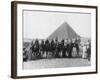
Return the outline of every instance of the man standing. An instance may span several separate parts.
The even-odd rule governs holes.
[[[50,48],[49,40],[46,40],[45,42],[45,46],[46,54],[46,58],[47,58],[49,54]]]
[[[74,39],[72,39],[71,48],[71,53],[73,57],[76,57],[77,53],[77,47],[76,40]]]
[[[52,55],[53,58],[55,55],[55,44],[53,39],[50,44],[50,51]]]
[[[40,46],[40,51],[41,57],[43,57],[45,50],[45,45],[44,40],[42,40]]]
[[[88,47],[87,52],[87,56],[89,62],[91,59],[91,45],[90,41]]]
[[[34,51],[36,58],[39,58],[40,57],[39,48],[39,42],[37,38],[35,41],[34,47]]]
[[[64,42],[65,44],[64,38],[61,42],[61,47],[60,45],[61,50],[60,54],[62,55],[59,56],[64,57],[65,56],[64,47]]]
[[[55,41],[55,57],[58,57],[59,52],[59,48],[58,43],[59,45],[58,38],[56,38]]]

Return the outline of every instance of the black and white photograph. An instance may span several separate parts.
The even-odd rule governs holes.
[[[45,11],[23,10],[23,69],[34,69],[51,68],[55,68],[72,67],[91,66],[91,14],[87,13],[81,13],[69,12],[65,12]]]
[[[45,76],[54,75],[58,76],[62,75],[83,74],[96,73],[97,71],[97,32],[96,34],[97,28],[97,16],[96,11],[97,13],[97,7],[95,6],[91,6],[71,5],[59,4],[45,3],[19,2],[15,2],[15,5],[13,2],[13,6],[15,6],[15,10],[13,9],[14,10],[13,15],[15,15],[14,19],[12,22],[16,24],[15,26],[13,23],[14,28],[11,28],[16,32],[14,33],[13,34],[13,38],[12,38],[15,49],[13,50],[14,54],[12,54],[12,59],[15,60],[11,62],[14,64],[13,72],[14,70],[15,72],[16,77],[28,77],[26,76],[34,77]]]

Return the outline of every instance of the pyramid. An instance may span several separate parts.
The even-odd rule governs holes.
[[[70,26],[67,22],[63,22],[65,23],[61,24],[61,26],[56,29],[47,39],[54,39],[58,38],[58,41],[61,41],[63,39],[71,39],[79,37],[78,38],[80,37]]]

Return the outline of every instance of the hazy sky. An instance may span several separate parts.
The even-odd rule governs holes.
[[[67,13],[53,12],[46,12],[40,11],[42,12],[38,11],[24,11],[23,18],[23,28],[24,28],[23,32],[25,40],[26,39],[32,39],[36,38],[45,39],[55,30],[62,24],[65,22],[67,22],[73,29],[76,33],[82,37],[89,37],[90,39],[91,33],[91,14],[79,13],[69,13],[65,12]]]

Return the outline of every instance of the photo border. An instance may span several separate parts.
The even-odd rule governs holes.
[[[97,66],[98,62],[98,53],[97,55],[98,47],[98,31],[97,33],[98,29],[98,7],[96,6],[80,5],[69,4],[65,4],[51,3],[47,3],[37,2],[33,2],[19,1],[12,1],[11,4],[11,77],[16,79],[21,78],[30,78],[35,77],[33,78],[38,77],[44,77],[59,76],[74,75],[89,74],[93,74],[98,73],[98,64]],[[47,6],[45,5],[49,6],[48,5],[52,6],[67,7],[85,8],[96,9],[96,71],[92,72],[88,72],[74,73],[70,73],[56,74],[43,75],[39,75],[27,76],[17,76],[17,4],[27,4],[31,5],[29,4],[33,5],[31,4],[38,5],[43,5]]]

